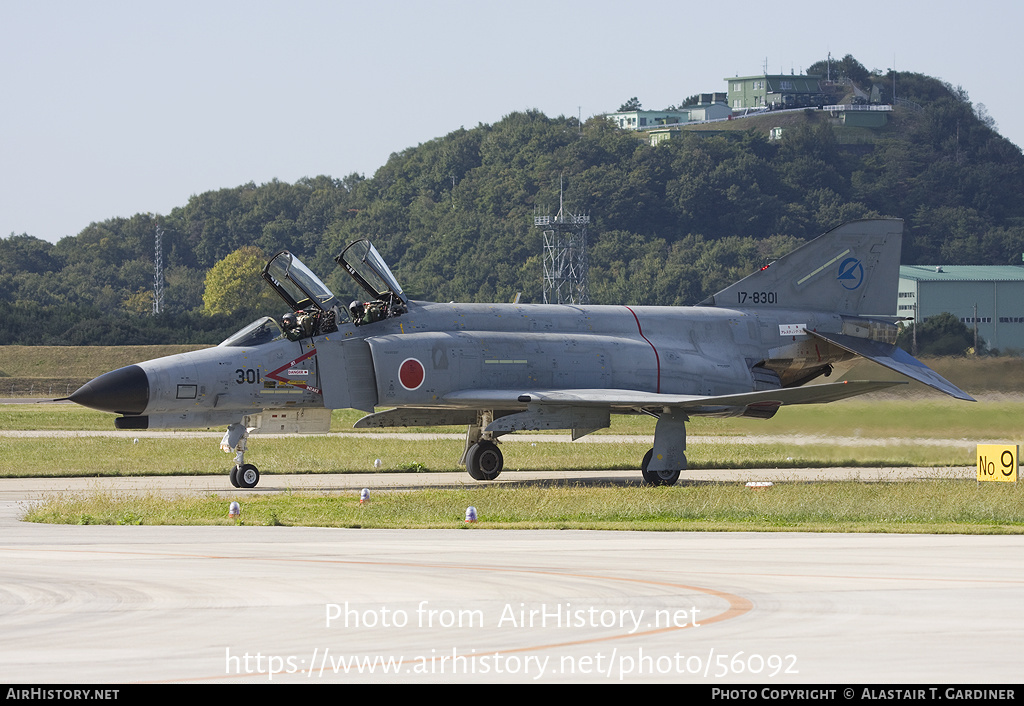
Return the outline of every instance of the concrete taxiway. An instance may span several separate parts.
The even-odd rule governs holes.
[[[693,533],[454,530],[418,531],[253,527],[42,526],[19,521],[27,502],[46,493],[80,490],[215,492],[225,489],[225,478],[0,480],[0,660],[7,680],[26,683],[231,682],[523,682],[884,683],[1011,683],[1019,681],[1019,634],[1024,622],[1024,537],[766,533]],[[466,482],[449,474],[385,474],[370,476],[265,476],[257,493],[314,482],[323,492],[352,492],[365,484],[380,489]],[[601,474],[603,481],[635,482],[635,474]]]

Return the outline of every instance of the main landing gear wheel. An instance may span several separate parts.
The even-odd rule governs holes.
[[[474,480],[494,480],[499,476],[503,468],[503,455],[495,443],[485,440],[477,443],[470,447],[466,460],[467,471]]]
[[[680,475],[680,470],[649,471],[648,467],[653,457],[653,447],[645,455],[642,461],[641,470],[644,481],[648,484],[657,486],[662,485],[674,485],[677,481]]]
[[[234,467],[231,472],[230,477],[232,483],[235,487],[244,488],[254,488],[258,484],[260,476],[257,467],[251,464],[245,464],[240,467]]]

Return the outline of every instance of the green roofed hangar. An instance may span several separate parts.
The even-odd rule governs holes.
[[[1024,352],[1024,266],[999,266],[905,265],[900,267],[897,315],[918,322],[947,311],[972,329],[977,325],[978,333],[991,349],[998,349],[1001,353]]]

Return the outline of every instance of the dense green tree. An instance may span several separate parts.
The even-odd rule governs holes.
[[[247,321],[255,317],[275,313],[282,305],[279,298],[261,277],[261,272],[268,259],[261,250],[254,246],[243,246],[214,265],[207,273],[203,298],[205,314],[209,316],[227,316]]]
[[[53,272],[62,268],[62,263],[59,257],[54,252],[54,245],[46,241],[26,234],[16,235],[12,233],[8,238],[0,238],[0,273],[16,274],[21,273],[40,273]],[[7,290],[0,290],[0,297],[2,292]]]
[[[834,81],[845,78],[849,79],[859,86],[864,87],[870,79],[871,75],[867,69],[849,53],[841,59],[824,59],[816,62],[807,67],[806,75],[819,75],[823,77],[830,77]]]
[[[926,318],[916,329],[917,354],[924,356],[948,356],[963,355],[970,352],[983,353],[985,348],[984,340],[979,337],[977,350],[975,352],[973,330],[950,313],[946,312]],[[905,350],[912,352],[915,324],[910,324],[901,329],[896,343]]]

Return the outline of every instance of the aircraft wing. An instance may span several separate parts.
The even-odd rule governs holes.
[[[445,404],[482,408],[512,408],[535,404],[580,407],[598,407],[623,409],[664,408],[695,415],[719,413],[746,408],[774,409],[784,405],[822,403],[830,402],[906,383],[899,381],[845,381],[832,383],[717,396],[677,395],[628,390],[588,389],[518,392],[507,390],[465,390],[445,394],[442,399]]]
[[[852,353],[856,354],[961,400],[974,401],[976,400],[897,346],[867,339],[838,334],[807,330],[806,333],[826,341]]]

